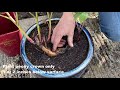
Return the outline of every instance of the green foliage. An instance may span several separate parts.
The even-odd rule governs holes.
[[[89,15],[88,16],[88,12],[75,12],[74,17],[76,22],[82,23],[87,19]]]

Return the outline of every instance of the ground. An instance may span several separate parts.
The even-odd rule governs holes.
[[[91,34],[93,40],[94,46],[94,55],[91,62],[88,66],[87,72],[83,75],[83,78],[120,78],[120,43],[116,42],[113,42],[107,38],[106,37],[103,33],[99,32],[99,28],[98,19],[93,17],[93,18],[88,19],[85,24],[85,26],[89,31]],[[19,70],[20,72],[20,69],[18,68],[5,68],[5,65],[10,66],[14,66],[20,64],[17,62],[22,62],[19,60],[21,60],[19,55],[14,57],[9,57],[7,56],[1,52],[0,55],[0,78],[33,78],[37,77],[33,74],[26,74],[14,73],[10,73]],[[25,19],[21,19],[20,22],[21,26],[26,30],[34,23],[32,18],[27,18]],[[42,19],[45,19],[47,17],[42,17]],[[7,72],[10,71],[12,72]]]

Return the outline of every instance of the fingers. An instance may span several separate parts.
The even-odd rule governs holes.
[[[54,31],[51,38],[51,42],[53,43],[55,35]]]
[[[68,43],[70,47],[73,47],[73,37],[74,33],[72,32],[71,31],[69,35],[68,33]]]
[[[53,51],[55,51],[60,43],[61,38],[62,40],[62,35],[56,35],[58,34],[54,35],[53,33],[51,40],[51,41],[53,44]],[[68,43],[70,47],[73,47],[73,34],[72,31],[69,35],[68,33]],[[63,43],[62,44],[63,46]]]
[[[53,51],[55,51],[57,49],[58,45],[59,44],[62,37],[62,35],[56,35],[58,34],[55,35],[53,34],[51,41],[53,44]]]
[[[58,45],[57,47],[63,47],[65,45],[66,41],[66,40],[61,39],[61,40]]]
[[[53,32],[52,39],[51,37],[51,41],[53,44],[53,51],[55,51],[59,45],[60,43],[60,41],[64,35],[63,35],[59,33]],[[73,39],[74,31],[71,31],[68,35],[67,33],[68,39],[68,43],[70,47],[73,47]],[[62,44],[63,46],[63,43]]]

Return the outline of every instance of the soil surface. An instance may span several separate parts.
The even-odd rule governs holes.
[[[73,69],[80,65],[85,59],[87,55],[89,46],[87,38],[82,30],[82,32],[79,32],[76,27],[74,35],[74,47],[72,48],[70,48],[67,44],[66,47],[62,47],[65,49],[64,53],[60,54],[59,54],[55,57],[50,57],[47,55],[42,51],[38,48],[34,46],[34,45],[27,41],[26,44],[25,49],[26,47],[25,51],[26,49],[26,53],[30,62],[34,65],[40,67],[38,66],[42,66],[42,68],[39,68],[46,71],[61,71],[65,72]],[[30,37],[34,38],[36,35],[34,30],[33,30],[30,35]],[[44,31],[49,30],[47,29],[49,28],[45,29],[47,27],[45,27],[40,28]],[[48,67],[50,68],[46,68],[46,66],[54,66],[54,68]],[[56,25],[55,23],[53,27]],[[36,28],[35,30],[37,31]]]

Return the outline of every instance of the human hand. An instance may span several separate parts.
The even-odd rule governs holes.
[[[51,41],[53,44],[53,51],[55,51],[59,44],[63,36],[68,36],[67,40],[70,47],[73,47],[73,40],[75,25],[75,21],[73,15],[73,13],[71,12],[64,12],[63,15],[58,23],[54,29],[53,32],[51,39]]]

